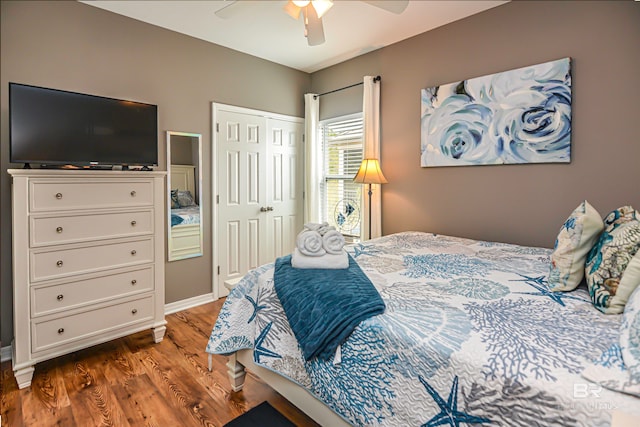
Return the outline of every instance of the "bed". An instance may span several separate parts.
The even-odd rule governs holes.
[[[613,416],[640,416],[640,398],[616,392],[589,381],[580,374],[590,365],[620,363],[618,343],[621,315],[604,315],[592,307],[586,287],[567,293],[550,292],[546,280],[551,249],[472,240],[419,232],[404,232],[349,246],[347,250],[375,286],[387,307],[384,313],[361,322],[342,345],[333,360],[305,360],[274,289],[274,263],[250,271],[230,293],[221,310],[206,347],[207,353],[229,355],[229,374],[234,390],[241,390],[246,366],[322,425],[430,426],[443,425],[563,426],[611,426]]]
[[[186,206],[172,206],[170,213],[171,234],[169,240],[169,251],[170,259],[181,259],[201,253],[201,240],[200,207],[194,200],[193,204]],[[195,166],[191,165],[183,165],[171,164],[171,191],[172,197],[179,192],[188,192],[193,197],[197,194],[195,190]]]

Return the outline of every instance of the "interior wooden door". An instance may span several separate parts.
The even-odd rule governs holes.
[[[216,204],[214,210],[214,245],[214,296],[221,297],[227,295],[229,290],[224,283],[234,284],[250,270],[291,252],[294,248],[297,232],[302,228],[303,206],[303,157],[303,123],[302,119],[236,107],[214,104],[214,186]]]
[[[248,271],[259,266],[267,260],[266,247],[267,200],[266,193],[266,158],[267,152],[266,129],[266,118],[233,111],[219,110],[217,116],[217,160],[216,171],[218,182],[216,199],[218,211],[217,231],[218,257],[218,270],[213,273],[218,275],[218,297],[225,296],[229,291],[223,286],[225,281],[234,281],[241,278]]]
[[[303,123],[294,121],[278,119],[269,119],[267,125],[268,158],[267,167],[267,194],[269,209],[266,229],[267,235],[266,242],[269,247],[266,253],[268,257],[279,257],[291,253],[295,246],[295,237],[302,227],[303,195],[303,173],[301,165]]]

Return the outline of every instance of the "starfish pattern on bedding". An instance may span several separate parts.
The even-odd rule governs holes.
[[[258,337],[255,342],[254,349],[254,356],[256,363],[260,363],[260,357],[264,356],[281,359],[281,355],[271,350],[264,348],[262,345],[264,341],[272,326],[273,322],[267,324]]]
[[[373,255],[380,252],[377,248],[376,250],[373,246],[366,246],[361,243],[357,244],[359,245],[354,246],[354,258],[356,258],[361,255]]]
[[[445,401],[433,387],[426,382],[423,377],[419,375],[419,379],[440,409],[440,412],[420,427],[433,427],[445,425],[452,427],[459,427],[461,423],[472,424],[491,423],[491,419],[471,415],[464,412],[458,411],[457,406],[458,376],[456,375],[453,381],[452,387],[447,401]]]
[[[257,315],[258,311],[267,307],[266,305],[258,305],[256,301],[250,296],[245,294],[245,298],[252,304],[253,308],[253,312],[249,319],[246,323],[251,323],[255,318]]]
[[[581,298],[569,295],[565,292],[554,292],[549,289],[545,276],[530,277],[525,275],[519,274],[524,279],[515,279],[510,281],[521,281],[537,290],[537,292],[534,291],[530,292],[512,292],[515,294],[523,294],[537,296],[543,296],[547,297],[563,306],[566,306],[563,299],[573,299],[581,301],[589,302]]]

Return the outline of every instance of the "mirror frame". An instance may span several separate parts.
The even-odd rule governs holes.
[[[173,131],[166,131],[166,154],[167,176],[167,261],[174,261],[203,256],[204,248],[203,218],[202,179],[202,134]],[[171,145],[172,147],[171,139],[174,136],[178,136],[191,138],[192,144],[197,142],[197,148],[198,164],[196,165],[195,183],[197,190],[197,197],[200,214],[199,231],[199,251],[178,256],[172,256],[172,249],[171,204]]]

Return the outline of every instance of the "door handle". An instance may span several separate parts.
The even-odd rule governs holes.
[[[266,212],[273,211],[274,209],[273,207],[269,206],[265,207],[261,207],[260,209],[260,212]]]

